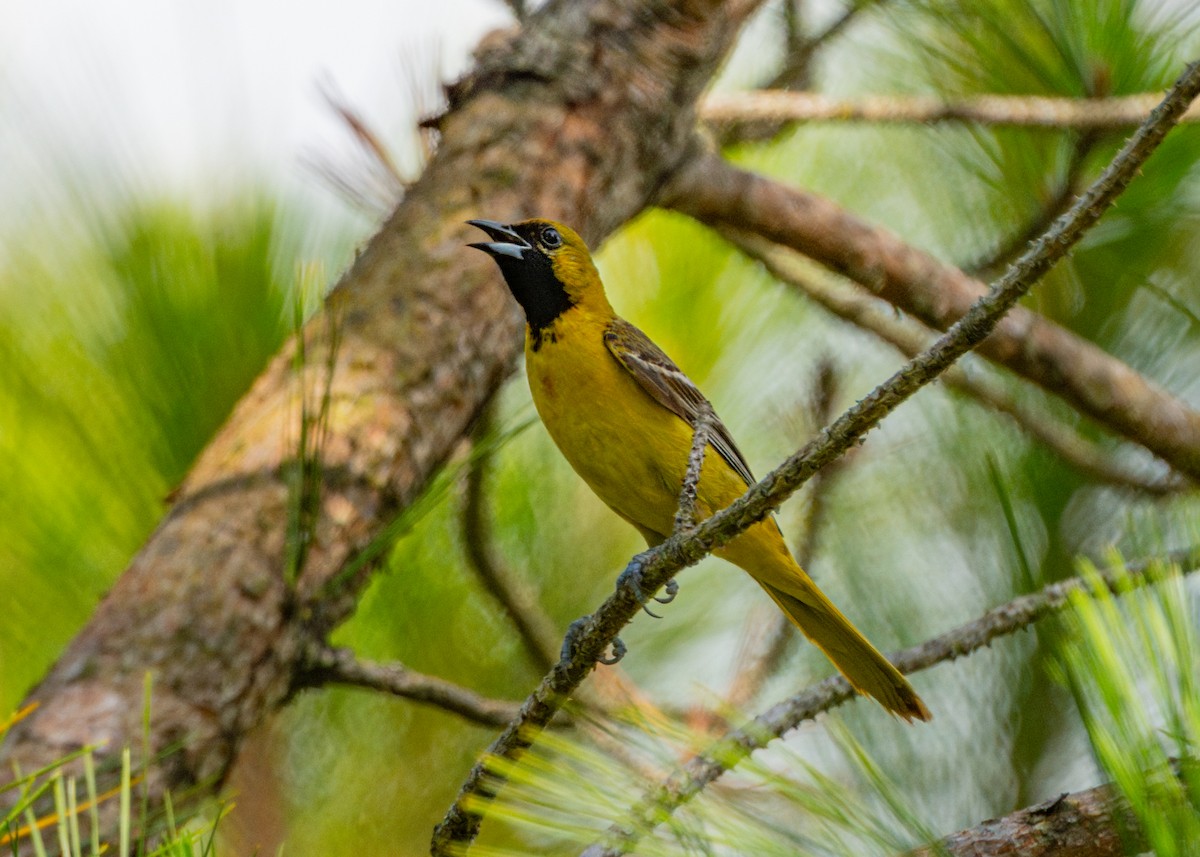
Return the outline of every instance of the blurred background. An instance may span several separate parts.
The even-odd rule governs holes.
[[[0,10],[0,720],[19,705],[160,519],[167,496],[301,314],[309,313],[386,211],[344,191],[369,170],[327,98],[354,106],[409,177],[419,173],[423,150],[414,122],[439,106],[440,85],[465,70],[473,44],[513,17],[499,0],[377,3],[40,3],[8,1]],[[1197,543],[1195,499],[1098,484],[995,410],[940,384],[909,402],[820,483],[783,507],[778,518],[817,581],[882,650],[912,645],[1076,570],[1076,557],[1146,559]],[[709,853],[692,841],[701,826],[714,853],[868,853],[862,818],[902,806],[897,848],[926,830],[941,834],[1107,778],[1084,700],[1089,668],[1061,656],[1055,630],[1030,630],[914,680],[937,717],[934,728],[906,727],[860,701],[804,727],[705,798],[640,853]],[[640,539],[595,500],[563,462],[535,419],[523,378],[513,378],[481,432],[481,455],[459,457],[412,512],[389,565],[335,641],[374,659],[395,660],[498,698],[522,699],[542,674],[504,614],[481,588],[464,540],[484,538],[560,631],[604,598]],[[1200,12],[1174,0],[882,0],[765,4],[716,86],[727,91],[762,86],[780,70],[789,33],[816,34],[853,13],[816,51],[802,84],[830,95],[987,93],[1098,96],[1163,91],[1200,47]],[[650,211],[605,243],[598,260],[616,309],[644,329],[705,389],[760,476],[901,365],[899,352],[772,278],[714,235],[677,215]],[[681,594],[658,621],[641,615],[623,636],[631,652],[618,668],[648,699],[593,733],[561,733],[486,830],[481,853],[572,853],[637,797],[647,771],[667,770],[715,727],[706,711],[753,713],[830,673],[812,646],[791,645],[750,697],[730,696],[734,678],[758,658],[774,610],[748,577],[712,559],[680,576]],[[227,795],[219,853],[418,854],[491,732],[439,710],[358,690],[308,691],[250,741]],[[1126,133],[824,123],[728,144],[735,161],[825,195],[920,247],[973,271],[1005,264],[1005,250],[1100,172]],[[1194,404],[1200,401],[1200,172],[1200,132],[1187,126],[1171,136],[1115,210],[1035,292],[1029,304]],[[1052,397],[1000,375],[1014,399],[1149,481],[1163,474],[1161,466],[1103,434]],[[490,533],[463,526],[467,476],[474,469]],[[839,829],[813,795],[833,796],[854,822]],[[1195,670],[1189,639],[1174,639],[1182,671]],[[1187,586],[1167,606],[1195,616]],[[1166,703],[1148,698],[1151,724]]]

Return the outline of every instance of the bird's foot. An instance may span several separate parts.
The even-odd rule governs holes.
[[[560,652],[560,658],[564,660],[570,660],[574,658],[578,647],[579,637],[591,616],[584,616],[571,623],[567,630]],[[620,638],[616,636],[611,643],[611,654],[601,656],[597,659],[599,663],[606,665],[613,665],[619,662],[627,652],[627,647]]]
[[[646,553],[637,555],[633,558],[619,576],[617,580],[617,589],[625,588],[632,592],[644,611],[649,615],[655,618],[663,618],[658,614],[654,613],[648,606],[649,599],[644,588],[644,569]],[[666,583],[664,596],[649,596],[659,603],[666,604],[674,600],[679,588],[676,580],[672,579]]]
[[[614,637],[611,646],[611,654],[602,656],[598,660],[599,663],[605,665],[614,665],[623,659],[627,652],[627,648],[623,641],[618,637]]]
[[[591,617],[585,616],[573,621],[569,626],[565,635],[560,652],[560,659],[569,661],[573,659],[578,643],[578,639],[585,625]]]
[[[661,604],[669,604],[675,599],[679,591],[679,585],[675,579],[671,578],[666,583],[664,587],[664,593],[661,595],[655,595],[654,600]]]

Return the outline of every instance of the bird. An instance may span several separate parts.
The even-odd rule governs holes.
[[[698,417],[705,413],[711,430],[696,489],[695,514],[701,521],[731,504],[755,482],[745,458],[701,391],[647,335],[614,312],[585,241],[567,225],[546,219],[530,219],[508,224],[478,218],[467,222],[492,239],[467,245],[491,255],[525,317],[525,367],[532,398],[544,426],[564,457],[602,502],[638,530],[652,548],[672,535]],[[932,718],[928,708],[906,679],[827,598],[792,556],[774,517],[766,517],[713,553],[748,572],[807,638],[823,651],[857,691],[874,698],[887,710],[910,722]]]

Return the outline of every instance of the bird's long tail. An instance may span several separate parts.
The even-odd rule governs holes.
[[[910,722],[914,719],[928,721],[933,716],[904,676],[877,650],[805,575],[803,585],[805,598],[801,599],[760,580],[760,584],[797,627],[826,654],[856,690],[874,698],[887,709]]]

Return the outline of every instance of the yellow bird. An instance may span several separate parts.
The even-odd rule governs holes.
[[[526,317],[526,366],[532,397],[544,425],[566,459],[600,499],[656,546],[672,533],[698,414],[710,406],[701,392],[644,333],[615,314],[584,241],[567,226],[535,218],[510,225],[484,220],[468,221],[488,234],[492,242],[470,244],[493,257]],[[714,553],[750,573],[793,623],[832,660],[854,687],[904,719],[930,720],[930,712],[902,674],[877,650],[826,597],[793,558],[773,517],[754,525]],[[696,516],[700,521],[731,504],[756,480],[725,426],[714,416],[708,449],[697,488]]]

